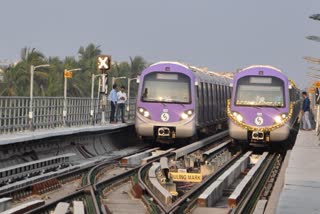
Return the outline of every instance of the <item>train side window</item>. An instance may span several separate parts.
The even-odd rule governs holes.
[[[215,83],[213,86],[213,112],[214,120],[218,119],[217,118],[217,86]]]
[[[223,113],[225,118],[226,114],[226,109],[225,111],[226,107],[225,109],[226,105],[226,101],[228,97],[227,93],[228,94],[227,86],[225,84],[224,86],[224,97],[223,102],[224,100],[223,105]]]
[[[199,98],[199,87],[201,86],[197,85],[196,88],[197,98]]]
[[[289,93],[290,101],[293,101],[294,99],[294,89],[293,88],[289,90]]]
[[[208,108],[209,104],[208,95],[208,84],[206,83],[204,83],[204,103],[203,101],[204,107],[204,121],[207,121],[209,119],[208,114],[209,113]]]
[[[209,99],[208,97],[209,103],[209,109],[208,107],[209,111],[209,118],[210,122],[213,118],[212,117],[213,111],[212,107],[213,103],[212,90],[212,86],[211,82],[208,86],[208,90],[209,94],[208,92]]]
[[[203,122],[204,120],[204,95],[203,90],[204,92],[203,88],[204,90],[204,84],[202,81],[200,84],[200,100],[199,98],[200,104],[200,121]]]
[[[220,92],[221,88],[220,90],[220,85],[217,85],[217,118],[221,119],[220,118],[221,116],[220,115],[220,111],[221,107],[220,103],[221,99]]]
[[[223,89],[224,91],[224,86],[222,85],[220,85],[220,117],[223,117],[223,109],[224,95],[223,97],[224,94]]]

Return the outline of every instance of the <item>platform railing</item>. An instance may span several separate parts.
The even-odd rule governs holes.
[[[48,129],[52,128],[63,127],[63,107],[64,101],[63,97],[33,97],[33,113],[32,124],[30,127],[29,114],[29,107],[30,97],[0,97],[0,134],[5,134],[19,132],[27,130]],[[65,127],[69,127],[95,125],[100,125],[101,121],[101,104],[98,99],[74,97],[67,97],[67,111]],[[136,99],[132,97],[125,105],[129,105],[129,111],[125,111],[127,120],[133,120],[135,116],[135,107]],[[106,114],[106,121],[109,121],[110,111],[110,105],[107,105]]]

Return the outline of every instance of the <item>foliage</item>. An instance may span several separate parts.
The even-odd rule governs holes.
[[[100,47],[90,43],[88,46],[84,47],[81,46],[78,51],[78,60],[74,57],[65,57],[64,59],[60,59],[57,57],[48,57],[47,59],[43,53],[33,48],[28,48],[26,47],[21,50],[21,60],[15,64],[6,67],[2,69],[3,80],[0,79],[0,96],[29,96],[30,90],[30,71],[31,65],[36,66],[38,65],[49,64],[49,67],[40,67],[35,70],[34,75],[33,96],[63,96],[64,80],[63,74],[65,69],[69,70],[74,69],[81,69],[78,71],[74,71],[72,78],[68,79],[67,90],[68,97],[87,97],[91,95],[91,82],[92,74],[99,74],[97,67],[97,56],[102,54]],[[113,62],[111,70],[108,73],[108,81],[111,89],[111,81],[112,77],[119,77],[136,78],[146,66],[145,60],[139,56],[133,58],[129,58],[130,62]],[[115,82],[119,85],[123,85],[127,87],[127,79],[119,79]],[[95,97],[97,94],[98,78],[95,78]],[[132,86],[131,90],[136,90],[136,84],[131,81]]]

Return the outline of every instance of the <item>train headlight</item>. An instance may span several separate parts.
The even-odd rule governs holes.
[[[182,120],[188,119],[188,118],[192,116],[193,112],[193,110],[186,110],[188,111],[184,111],[183,114],[182,112],[180,116]]]
[[[181,115],[181,119],[187,119],[189,117],[188,114],[187,115],[184,111]]]
[[[240,122],[244,121],[243,120],[243,116],[240,114],[239,113],[236,117],[236,119]]]
[[[280,123],[282,121],[282,117],[280,116],[276,116],[274,119],[274,120],[276,123]]]
[[[149,117],[150,115],[150,113],[149,112],[145,110],[143,113],[144,117]]]
[[[141,107],[139,107],[138,110],[139,113],[145,117],[148,118],[150,117],[150,113],[145,109]]]
[[[243,120],[243,116],[240,114],[236,112],[233,112],[232,114],[236,119],[238,122],[242,122]]]
[[[281,123],[287,116],[288,115],[284,113],[280,115],[279,115],[274,118],[275,123]]]

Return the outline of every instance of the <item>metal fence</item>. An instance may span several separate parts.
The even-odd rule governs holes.
[[[101,117],[102,105],[98,99],[71,97],[67,98],[67,114],[64,122],[63,111],[64,100],[63,97],[33,97],[33,115],[32,119],[29,119],[29,111],[30,97],[0,97],[0,134],[16,132],[27,130],[42,129],[47,129],[65,126],[72,127],[77,126],[101,124]],[[129,111],[126,111],[126,118],[131,121],[135,116],[135,98],[131,98],[127,104],[129,104]],[[110,105],[107,105],[106,110],[106,121],[109,121],[110,109]]]

